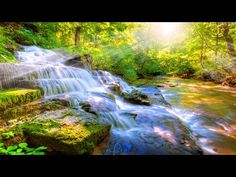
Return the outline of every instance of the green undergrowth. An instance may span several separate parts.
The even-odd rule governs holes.
[[[40,146],[36,148],[28,147],[28,144],[26,143],[21,143],[17,145],[12,145],[7,147],[3,144],[5,143],[0,143],[0,155],[45,155],[45,152],[44,151],[48,148],[44,146]]]
[[[0,27],[0,62],[4,63],[7,62],[15,62],[16,60],[16,59],[13,52],[11,52],[10,46],[11,46],[15,45],[15,41],[10,38],[7,37],[4,33],[4,28]]]

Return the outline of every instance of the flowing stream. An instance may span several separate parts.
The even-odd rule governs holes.
[[[206,154],[236,154],[236,88],[227,87],[214,84],[210,82],[205,82],[197,80],[185,79],[162,77],[164,78],[156,78],[159,80],[166,81],[173,84],[178,84],[174,87],[160,88],[165,98],[173,107],[171,112],[175,114],[191,129],[193,133],[198,139],[198,141],[201,146]]]
[[[235,125],[236,106],[235,102],[236,96],[236,90],[219,87],[213,84],[204,84],[197,81],[189,83],[185,80],[172,79],[171,81],[180,84],[176,87],[172,88],[159,88],[152,86],[135,87],[127,84],[124,80],[105,71],[98,71],[64,65],[70,56],[57,51],[43,49],[35,46],[26,46],[23,51],[15,52],[19,62],[16,64],[6,64],[0,68],[5,74],[8,79],[23,77],[24,79],[36,82],[44,91],[44,99],[59,98],[66,98],[75,109],[82,112],[81,103],[86,102],[90,104],[94,112],[98,115],[99,123],[104,124],[108,124],[112,126],[110,136],[101,145],[103,150],[95,150],[95,154],[105,154],[109,155],[120,154],[141,155],[158,154],[162,155],[169,154],[208,154],[221,154],[236,153],[236,143],[234,134],[236,126]],[[150,97],[151,102],[150,106],[134,104],[126,101],[118,94],[109,88],[111,83],[119,83],[121,90],[124,92],[130,93],[133,89],[137,89],[146,94]],[[165,102],[165,98],[171,105],[171,106]]]

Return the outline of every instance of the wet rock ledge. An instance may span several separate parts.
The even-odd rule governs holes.
[[[4,90],[0,91],[0,142],[3,142],[6,146],[14,145],[19,143],[26,142],[33,147],[42,146],[48,147],[46,154],[91,154],[96,146],[104,140],[109,135],[110,127],[109,125],[102,125],[98,123],[98,117],[95,115],[84,111],[80,111],[72,109],[67,101],[62,99],[46,100],[41,99],[42,94],[40,90],[34,89],[13,89],[11,90]],[[10,132],[12,132],[10,137]]]

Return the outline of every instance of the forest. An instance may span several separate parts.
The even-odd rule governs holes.
[[[65,154],[122,155],[138,155],[149,154],[153,155],[188,154],[236,154],[236,67],[236,22],[230,22],[0,22],[0,155],[44,155]]]

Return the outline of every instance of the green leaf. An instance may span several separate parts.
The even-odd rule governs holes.
[[[33,150],[33,148],[31,148],[25,147],[26,152],[32,152]]]
[[[8,152],[10,156],[11,155],[16,155],[18,154],[14,151],[10,151],[12,152]]]
[[[35,149],[35,151],[47,150],[46,149],[48,148],[44,146],[41,146]]]
[[[7,154],[7,150],[5,149],[0,149],[0,154]]]
[[[29,153],[25,153],[28,155],[33,155],[33,152],[27,152]]]
[[[4,145],[4,143],[0,143],[0,147],[3,147]]]
[[[26,143],[20,143],[18,146],[21,148],[25,148],[29,145]]]
[[[18,153],[18,152],[14,155],[26,155],[22,152]]]
[[[21,153],[23,149],[17,149],[16,153],[17,151],[17,153]]]
[[[32,153],[34,154],[32,155],[45,155],[45,153],[43,152],[36,151]]]
[[[6,139],[13,137],[14,137],[14,133],[10,131],[11,132],[2,133],[2,136]]]
[[[8,152],[16,150],[18,148],[15,144],[14,146],[9,146],[7,149]]]

